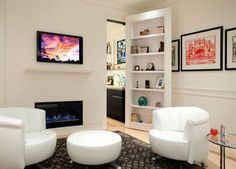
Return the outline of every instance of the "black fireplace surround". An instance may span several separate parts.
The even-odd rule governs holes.
[[[52,128],[68,126],[83,125],[83,101],[62,101],[58,102],[36,102],[35,104],[35,108],[37,108],[42,109],[46,111],[46,128]]]

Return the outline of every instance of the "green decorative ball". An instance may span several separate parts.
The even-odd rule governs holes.
[[[143,96],[142,96],[138,98],[138,102],[139,106],[147,106],[147,98]]]

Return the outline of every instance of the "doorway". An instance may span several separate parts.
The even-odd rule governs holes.
[[[107,19],[107,32],[106,53],[106,57],[107,73],[106,71],[107,79],[106,83],[107,87],[107,117],[117,120],[123,123],[125,122],[125,91],[126,79],[125,75],[126,53],[125,30],[125,24],[124,22]]]

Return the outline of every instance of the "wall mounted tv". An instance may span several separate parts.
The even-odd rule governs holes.
[[[66,63],[83,64],[83,37],[70,35],[61,34],[37,31],[37,61],[42,62]]]

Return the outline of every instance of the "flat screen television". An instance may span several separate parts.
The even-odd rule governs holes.
[[[37,61],[42,62],[66,63],[83,64],[83,37],[77,36],[69,35],[54,33],[47,32],[37,31]]]

